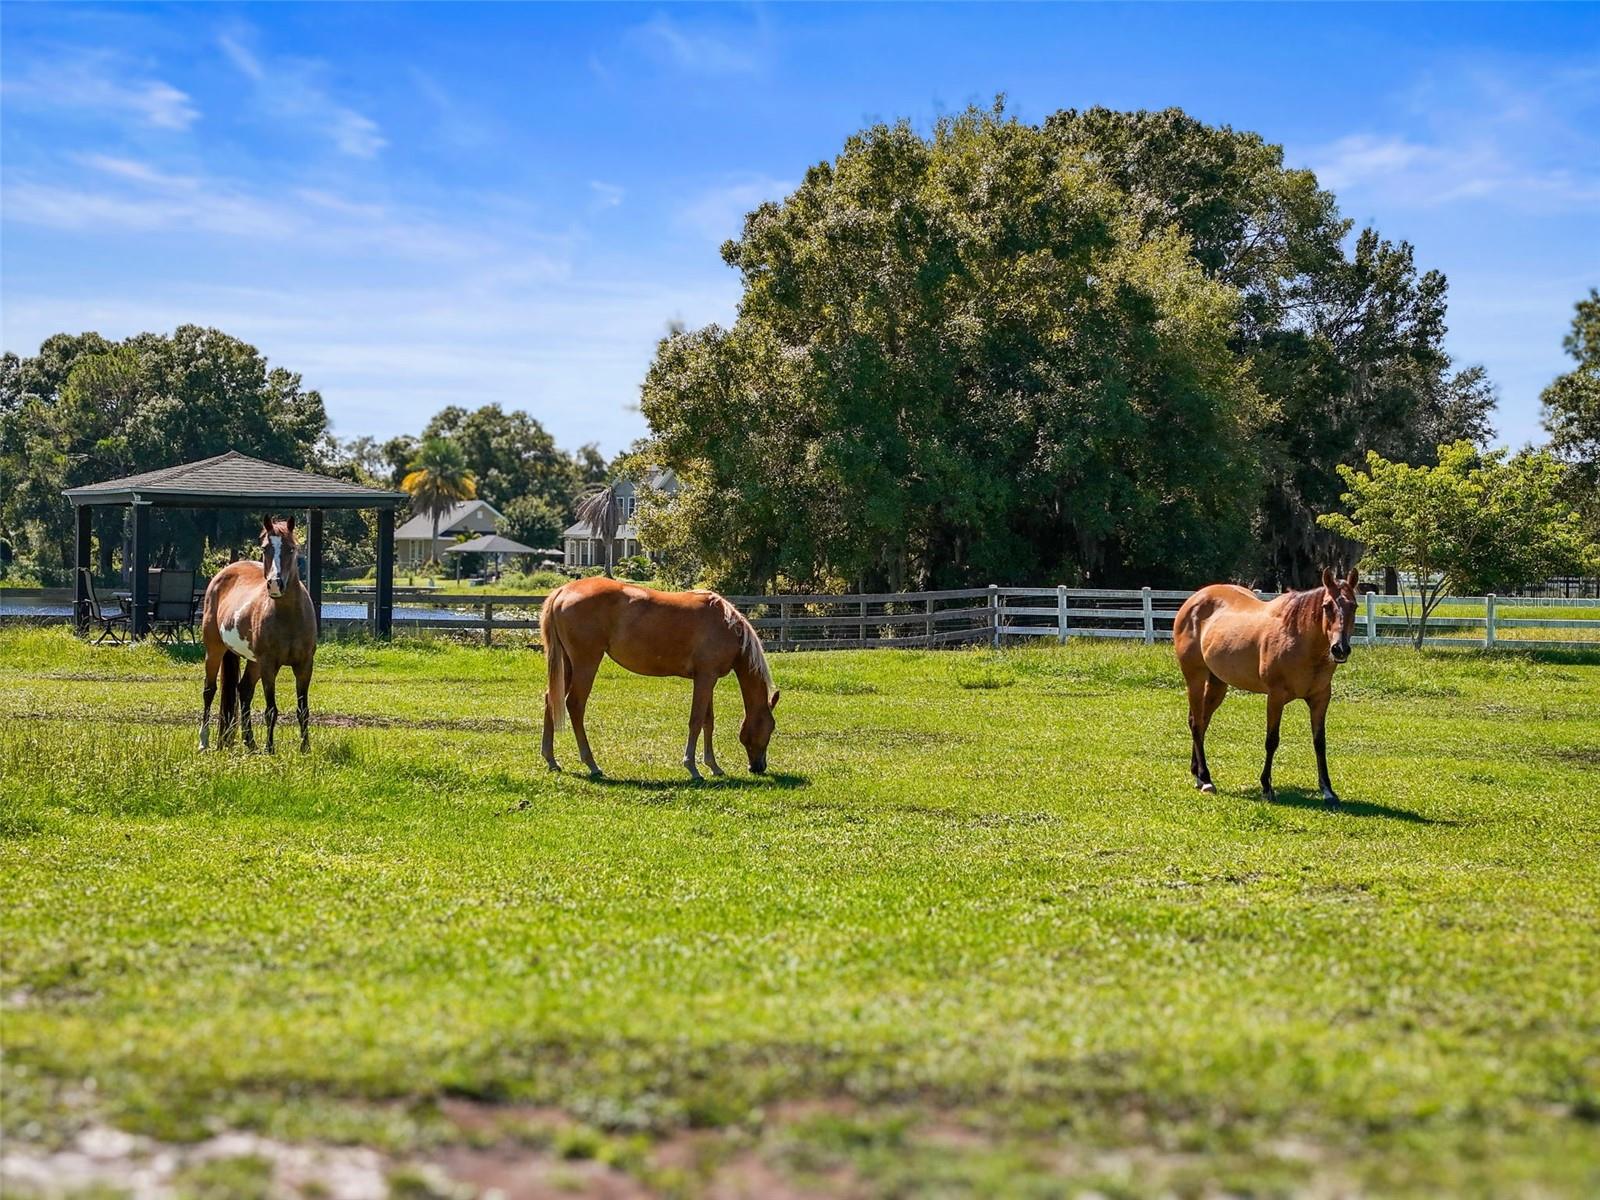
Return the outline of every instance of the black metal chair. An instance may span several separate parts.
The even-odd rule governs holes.
[[[125,627],[129,621],[131,614],[119,604],[112,610],[108,610],[99,598],[95,589],[91,572],[86,568],[79,568],[79,575],[83,585],[85,598],[82,602],[83,610],[82,616],[85,624],[97,624],[100,628],[100,637],[96,639],[95,644],[100,644],[109,637],[117,644],[121,644],[123,640],[118,631],[119,626]]]
[[[152,634],[158,641],[181,642],[185,628],[194,640],[194,571],[166,569],[160,572],[153,595]]]

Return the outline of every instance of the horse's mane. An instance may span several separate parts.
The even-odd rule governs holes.
[[[1285,603],[1284,614],[1285,623],[1292,628],[1300,628],[1311,624],[1320,610],[1322,599],[1326,590],[1323,586],[1319,585],[1311,589],[1290,593]]]
[[[738,636],[741,647],[741,655],[747,667],[761,679],[769,697],[774,688],[771,673],[760,637],[747,618],[730,602],[719,594],[711,593],[720,608],[729,628]]]

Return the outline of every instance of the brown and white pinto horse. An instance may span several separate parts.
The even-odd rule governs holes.
[[[570,716],[581,759],[594,777],[600,776],[583,727],[586,706],[600,662],[606,654],[627,670],[646,676],[680,676],[694,681],[688,738],[683,764],[695,781],[702,778],[695,764],[696,741],[704,731],[704,763],[713,775],[723,775],[713,749],[715,683],[730,671],[737,675],[746,711],[740,734],[753,773],[765,772],[768,746],[775,727],[772,711],[779,701],[759,637],[746,618],[726,599],[710,591],[661,592],[597,576],[564,584],[545,599],[539,624],[546,654],[548,686],[545,698],[542,751],[550,770],[560,770],[554,754],[554,732],[563,726],[563,709]]]
[[[1203,747],[1206,729],[1230,686],[1267,695],[1267,732],[1261,784],[1265,799],[1274,800],[1271,773],[1283,708],[1289,701],[1303,699],[1309,704],[1321,793],[1328,804],[1339,803],[1330,782],[1326,758],[1325,724],[1334,670],[1349,657],[1356,605],[1354,589],[1358,576],[1354,569],[1342,580],[1324,568],[1321,587],[1283,595],[1265,603],[1246,588],[1221,583],[1205,587],[1186,600],[1174,619],[1174,647],[1187,684],[1192,741],[1191,772],[1200,791],[1215,792]]]
[[[202,634],[206,652],[206,672],[200,740],[201,750],[209,745],[209,718],[220,669],[222,680],[219,743],[228,746],[241,722],[245,746],[255,749],[250,712],[255,685],[260,680],[266,701],[266,752],[275,754],[274,737],[278,713],[275,697],[276,678],[281,667],[289,666],[294,672],[302,753],[309,749],[308,694],[317,642],[317,621],[311,597],[298,575],[293,516],[279,519],[264,517],[261,535],[262,561],[238,561],[224,568],[209,582],[204,599]],[[241,678],[241,658],[246,664]]]

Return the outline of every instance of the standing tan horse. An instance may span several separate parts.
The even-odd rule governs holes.
[[[554,732],[564,725],[563,708],[570,717],[582,761],[594,777],[602,775],[592,755],[584,727],[584,712],[600,662],[606,654],[624,668],[641,675],[682,677],[694,680],[688,739],[683,764],[695,781],[702,778],[695,764],[696,741],[704,730],[704,763],[713,775],[722,776],[713,748],[715,682],[732,670],[738,678],[746,712],[740,734],[753,773],[765,772],[769,742],[775,727],[772,711],[779,701],[759,637],[746,618],[724,598],[710,591],[660,592],[598,576],[566,583],[545,598],[539,623],[547,660],[548,689],[545,696],[542,751],[550,770],[560,770],[554,754]]]
[[[209,746],[209,718],[220,669],[222,684],[219,744],[229,745],[240,722],[246,747],[255,748],[250,711],[255,685],[260,680],[266,701],[267,753],[275,753],[274,736],[278,713],[275,698],[276,679],[281,666],[291,667],[295,678],[302,753],[309,749],[308,694],[317,642],[316,614],[308,591],[298,576],[293,517],[264,519],[261,535],[262,561],[239,561],[224,568],[209,582],[204,599],[202,634],[206,652],[206,676],[199,747]],[[241,681],[240,660],[246,663]]]
[[[1328,804],[1338,804],[1326,763],[1325,723],[1335,668],[1348,659],[1356,606],[1354,588],[1359,576],[1353,568],[1343,580],[1324,568],[1321,587],[1262,601],[1251,591],[1230,584],[1208,585],[1187,599],[1174,619],[1174,647],[1187,684],[1192,742],[1191,771],[1201,792],[1215,792],[1204,750],[1205,729],[1231,686],[1267,695],[1267,732],[1261,786],[1266,800],[1274,800],[1271,773],[1283,708],[1289,701],[1303,699],[1309,706],[1322,797]]]

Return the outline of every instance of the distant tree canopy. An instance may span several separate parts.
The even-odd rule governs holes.
[[[1573,370],[1557,378],[1542,394],[1543,420],[1550,435],[1552,452],[1571,468],[1566,477],[1569,498],[1585,512],[1591,531],[1600,538],[1600,290],[1591,289],[1589,296],[1577,303],[1570,332],[1562,344],[1578,365]]]
[[[44,583],[65,583],[71,572],[72,516],[60,489],[220,454],[229,449],[296,466],[311,465],[328,423],[320,394],[302,387],[299,374],[270,366],[256,348],[216,330],[185,324],[170,335],[144,333],[116,343],[92,333],[52,336],[33,357],[0,357],[0,530],[15,556],[36,570]],[[238,541],[261,514],[174,510],[163,514],[155,560],[198,561],[203,541]],[[107,521],[98,529],[101,571],[108,571],[121,528]]]
[[[454,405],[440,410],[423,429],[421,441],[443,436],[459,446],[476,481],[477,495],[503,514],[502,530],[510,538],[537,548],[557,546],[561,533],[570,522],[580,495],[586,487],[605,478],[606,463],[596,446],[587,443],[571,454],[561,450],[540,422],[522,410],[505,411],[498,403],[470,410]],[[399,487],[418,448],[418,439],[404,436],[392,439],[374,451],[388,463],[392,483]]]
[[[814,166],[788,200],[755,210],[722,255],[743,276],[744,294],[734,327],[675,332],[662,341],[642,393],[652,435],[644,455],[676,470],[685,489],[675,501],[646,496],[644,532],[678,573],[749,588],[776,581],[878,587],[1005,581],[1177,582],[1237,573],[1280,584],[1301,581],[1345,548],[1315,517],[1338,504],[1340,463],[1360,462],[1367,451],[1431,462],[1440,443],[1485,439],[1494,396],[1480,369],[1455,372],[1443,351],[1445,280],[1436,271],[1417,275],[1410,247],[1351,230],[1310,172],[1285,169],[1281,150],[1253,134],[1204,125],[1180,112],[1064,111],[1033,127],[995,110],[946,118],[925,138],[905,124],[874,126],[850,138],[837,159]]]
[[[343,441],[330,435],[322,398],[291,371],[271,367],[257,349],[218,330],[184,325],[169,335],[145,333],[117,342],[93,333],[53,335],[33,355],[0,357],[0,572],[20,572],[50,586],[70,581],[73,534],[71,509],[61,489],[221,454],[229,449],[373,486],[398,488],[426,443],[442,438],[459,451],[480,495],[503,513],[506,534],[533,547],[556,546],[583,489],[608,478],[608,464],[593,444],[566,454],[534,417],[493,404],[472,410],[450,405],[427,422],[420,439],[403,435],[381,443],[366,435]],[[208,544],[213,554],[254,539],[260,513],[165,509],[155,523],[154,562],[200,566]],[[324,517],[324,562],[329,570],[371,563],[376,526],[372,512],[331,509]],[[126,515],[108,511],[95,517],[98,573],[110,576],[126,536]]]
[[[1562,496],[1565,467],[1547,451],[1527,449],[1508,458],[1506,451],[1484,451],[1464,441],[1438,447],[1435,466],[1391,462],[1369,451],[1364,471],[1342,464],[1339,471],[1348,489],[1341,498],[1348,511],[1322,514],[1319,523],[1362,546],[1367,566],[1395,569],[1414,588],[1420,603],[1413,637],[1419,649],[1424,643],[1428,617],[1445,596],[1509,590],[1559,574],[1600,568],[1600,550],[1586,537],[1580,516]]]

